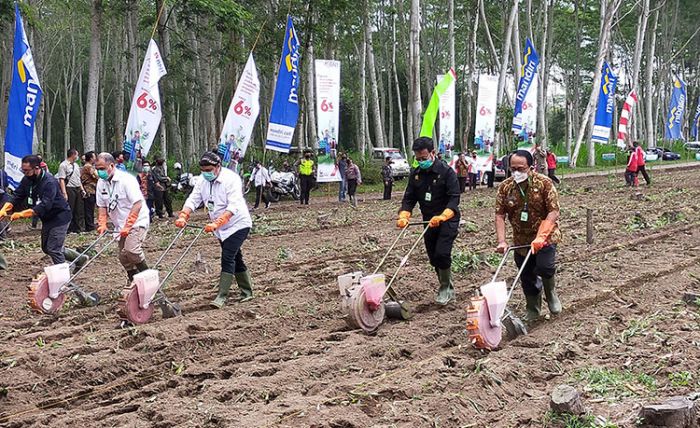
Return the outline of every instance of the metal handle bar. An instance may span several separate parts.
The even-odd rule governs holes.
[[[524,270],[532,254],[532,249],[530,249],[525,257],[517,274],[510,288],[506,302],[508,302],[510,299],[513,293],[514,289],[516,285],[519,281]]]
[[[112,238],[104,247],[100,249],[96,255],[88,260],[88,262],[84,265],[76,272],[70,277],[68,281],[60,286],[63,288],[70,283],[95,260],[113,243],[121,237],[118,235]],[[104,232],[93,244],[94,245],[104,236],[108,234],[108,232]]]
[[[112,233],[116,233],[119,231],[113,230],[109,231],[106,231],[99,235],[91,244],[70,263],[69,267],[71,267],[75,265],[79,259],[87,254],[91,249],[95,247],[96,244],[102,240],[102,238]]]
[[[204,227],[201,227],[198,232],[194,239],[193,239],[179,258],[174,265],[169,271],[165,277],[158,286],[159,291],[165,284],[169,279],[174,272],[179,266],[184,258],[188,253],[194,244],[200,237],[204,231]]]
[[[4,233],[10,226],[12,222],[12,220],[10,219],[0,232],[0,235],[4,234]]]
[[[382,266],[386,260],[388,256],[394,248],[398,242],[404,235],[410,226],[423,225],[430,223],[428,222],[412,222],[405,227],[400,230],[400,232],[387,251],[383,257],[374,271],[373,274],[376,274]]]
[[[491,281],[491,282],[495,282],[496,279],[501,269],[504,265],[507,259],[508,254],[513,250],[525,248],[530,247],[529,243],[528,245],[510,246],[506,249],[495,273]]]
[[[414,250],[422,239],[428,230],[428,228],[424,228],[423,232],[420,235],[416,240],[408,252],[402,259],[399,265],[386,288],[384,293],[382,297],[388,293],[393,293],[392,285],[402,267],[406,264],[410,255]],[[391,292],[388,291],[391,290]]]

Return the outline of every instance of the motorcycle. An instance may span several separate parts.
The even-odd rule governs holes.
[[[297,178],[293,172],[281,172],[270,169],[271,187],[269,193],[271,202],[279,202],[282,196],[291,196],[294,200],[298,200],[300,196],[300,187]]]
[[[195,177],[192,173],[186,172],[183,173],[182,167],[180,163],[176,162],[174,166],[176,179],[171,183],[171,190],[173,193],[178,192],[183,192],[187,198],[193,189],[196,182]]]

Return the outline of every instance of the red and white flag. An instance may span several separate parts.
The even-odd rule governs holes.
[[[631,114],[632,110],[637,102],[637,94],[633,89],[628,96],[623,106],[623,107],[619,122],[617,142],[617,146],[622,149],[626,148],[626,143],[625,141],[628,135],[627,128],[631,119]]]

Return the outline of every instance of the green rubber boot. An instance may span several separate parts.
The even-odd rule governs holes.
[[[139,271],[134,269],[134,270],[127,271],[128,280],[127,284],[127,288],[131,287],[132,283],[133,283],[134,275],[139,273]]]
[[[224,306],[228,297],[234,278],[232,274],[225,272],[221,272],[219,281],[218,290],[218,294],[216,298],[210,304],[212,306],[220,309]]]
[[[556,291],[555,278],[554,277],[550,278],[542,278],[543,289],[544,289],[546,299],[550,313],[554,315],[558,314],[562,311],[562,307]]]
[[[87,255],[81,255],[78,251],[66,247],[64,250],[64,255],[65,259],[69,262],[75,262],[76,269],[80,269],[88,262],[89,258]]]
[[[525,322],[533,322],[538,320],[540,316],[541,305],[542,301],[542,293],[541,291],[536,295],[525,295],[526,301],[526,313]]]
[[[239,301],[244,302],[253,299],[253,283],[252,279],[248,270],[247,271],[236,273],[235,278],[239,288],[240,292]]]
[[[437,272],[440,285],[435,301],[441,305],[446,305],[455,298],[455,293],[452,280],[452,273],[450,268],[445,269],[437,269]]]
[[[144,261],[143,261],[136,265],[136,271],[139,273],[149,269],[149,268],[146,262]]]

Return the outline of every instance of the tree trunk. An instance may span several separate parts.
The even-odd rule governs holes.
[[[454,0],[448,0],[448,29],[449,47],[449,51],[450,67],[454,70],[456,70],[455,50],[454,35]]]
[[[176,88],[172,78],[171,79],[163,79],[163,85],[165,94],[161,94],[168,132],[167,140],[172,148],[178,148],[182,145],[182,140],[177,118],[176,111],[177,107],[175,99]],[[174,9],[169,11],[166,6],[161,15],[158,25],[158,32],[160,40],[161,52],[167,67],[171,56],[170,28],[176,28],[177,23]],[[163,0],[156,0],[157,14],[161,9]],[[167,157],[168,152],[167,147],[160,147],[164,157]],[[165,25],[169,15],[169,27]]]
[[[394,116],[393,93],[393,87],[392,83],[393,75],[392,69],[396,66],[389,61],[389,69],[386,74],[386,86],[387,94],[386,101],[388,117],[387,124],[387,147],[394,147]],[[388,46],[385,44],[385,58],[390,58]]]
[[[484,6],[484,0],[478,0],[480,13],[484,26],[484,28],[492,57],[495,68],[500,69],[501,67],[500,61],[490,32]]]
[[[543,18],[544,28],[542,33],[539,56],[540,62],[538,75],[539,79],[537,98],[538,98],[537,115],[537,140],[541,142],[546,149],[548,143],[545,117],[546,89],[546,83],[547,37],[549,33],[548,28],[549,21],[548,17],[549,9],[549,0],[542,0]]]
[[[420,40],[421,22],[420,0],[411,0],[410,27],[410,47],[409,51],[411,60],[409,61],[410,71],[410,109],[412,129],[410,136],[415,138],[419,135],[422,122],[422,117],[421,80],[421,74],[420,70],[421,64]]]
[[[377,147],[385,147],[382,112],[380,106],[375,61],[372,36],[371,22],[369,18],[369,2],[365,0],[364,9],[364,20],[366,47],[367,68],[369,72],[372,103],[373,119],[375,134],[375,142]]]
[[[406,156],[408,157],[409,149],[404,133],[404,128],[403,111],[400,86],[397,70],[397,61],[396,50],[397,46],[396,33],[396,21],[395,0],[392,0],[392,62],[392,69],[395,87],[399,124],[401,148],[402,148]]]
[[[641,61],[644,44],[646,28],[649,14],[650,0],[642,0],[642,9],[638,20],[635,45],[633,57],[632,72],[630,80],[631,88],[637,90],[638,94],[640,92],[639,83],[639,74],[641,65]],[[633,140],[638,139],[640,134],[639,129],[640,124],[637,118],[642,116],[637,114],[638,109],[634,109],[632,113],[630,134]]]
[[[519,27],[519,13],[516,13],[515,20],[513,28],[513,35],[512,39],[514,74],[513,72],[514,82],[514,87],[517,90],[520,74],[519,76],[519,72],[521,65],[522,61],[521,46],[522,40],[521,42]]]
[[[310,33],[305,57],[307,74],[306,89],[306,109],[308,124],[307,140],[314,149],[318,148],[317,126],[315,92],[315,80],[314,82],[315,72],[314,54],[313,45],[314,41],[312,35]]]
[[[471,61],[465,61],[469,63],[469,73],[466,82],[466,99],[467,110],[466,110],[464,132],[462,143],[462,149],[466,150],[468,146],[468,139],[470,136],[472,131],[471,126],[473,118],[474,118],[473,107],[475,105],[474,82],[477,60],[477,38],[479,22],[479,10],[483,0],[479,0],[477,6],[477,10],[474,11],[474,21],[471,34],[470,45]]]
[[[367,46],[366,33],[363,33],[362,45],[362,49],[360,53],[360,118],[359,122],[360,126],[358,137],[360,140],[358,145],[360,152],[364,157],[367,153],[367,141],[366,137],[367,133],[367,107],[366,84],[366,60]]]
[[[85,128],[84,143],[84,151],[94,151],[96,147],[97,108],[101,62],[101,42],[102,0],[93,0],[92,5],[91,35],[88,71],[88,85],[86,99],[86,115],[84,119]]]
[[[601,0],[600,12],[601,18],[601,26],[599,34],[599,47],[595,69],[594,79],[591,90],[591,95],[578,130],[576,142],[573,153],[570,159],[570,166],[574,169],[580,151],[580,147],[586,132],[590,117],[597,103],[600,88],[601,76],[601,68],[609,47],[611,31],[612,20],[618,9],[622,0]],[[588,166],[595,166],[595,146],[589,145]]]
[[[645,102],[646,124],[647,135],[646,133],[647,147],[652,148],[656,146],[655,127],[653,113],[653,100],[654,96],[653,91],[653,77],[656,41],[656,34],[660,11],[657,9],[654,13],[653,23],[651,27],[650,39],[648,45],[648,50],[646,58],[645,92],[646,98]]]

